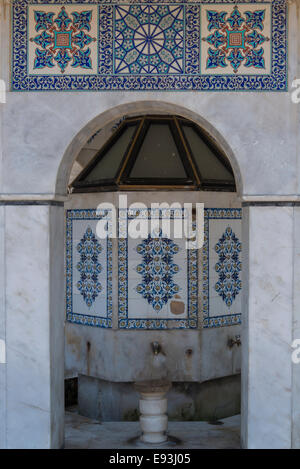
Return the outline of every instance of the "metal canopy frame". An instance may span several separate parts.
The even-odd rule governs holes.
[[[87,165],[70,186],[73,192],[125,191],[136,190],[191,190],[222,191],[235,192],[236,188],[234,180],[234,175],[230,163],[222,151],[205,131],[191,121],[175,115],[149,115],[145,116],[135,117],[124,119],[118,128]],[[181,161],[187,177],[177,178],[153,178],[145,176],[138,178],[129,177],[132,169],[139,156],[141,147],[152,124],[162,124],[168,126],[173,137]],[[202,177],[189,143],[182,128],[182,124],[192,127],[224,167],[232,174],[233,180],[206,179]],[[91,182],[86,179],[126,130],[129,126],[135,126],[134,132],[119,165],[114,178],[108,179],[99,179]]]

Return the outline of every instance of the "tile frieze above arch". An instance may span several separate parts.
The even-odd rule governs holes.
[[[13,45],[12,70],[12,91],[62,90],[87,91],[109,90],[138,91],[186,91],[190,90],[209,91],[287,91],[287,0],[263,1],[245,0],[241,1],[223,0],[216,2],[209,0],[195,1],[160,1],[72,0],[18,0],[13,3],[12,27]]]

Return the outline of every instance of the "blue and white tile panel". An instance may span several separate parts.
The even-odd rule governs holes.
[[[185,246],[185,239],[167,237],[161,230],[144,240],[128,237],[119,239],[118,257],[119,261],[119,328],[124,329],[196,329],[198,325],[198,252],[194,250],[187,250]],[[166,217],[165,209],[154,211],[149,210],[139,211],[139,217],[150,220],[150,215],[160,221]],[[125,210],[120,210],[120,219],[124,218],[127,225],[136,216],[132,210],[127,212],[127,219]],[[173,219],[183,220],[183,211],[176,208],[173,212]]]
[[[112,328],[112,243],[110,239],[101,240],[97,237],[96,230],[97,223],[104,213],[92,209],[76,210],[66,210],[66,317],[67,321],[79,324],[108,328]]]
[[[202,255],[202,290],[203,328],[229,326],[241,323],[242,299],[241,291],[242,287],[241,276],[242,278],[242,264],[241,259],[242,255],[241,230],[242,209],[205,209],[205,217],[204,224],[205,228],[204,239],[204,243]]]
[[[287,0],[267,0],[263,1],[245,0],[203,0],[199,1],[179,0],[139,1],[103,0],[14,0],[12,22],[13,55],[12,60],[12,87],[13,91],[110,90],[137,91],[197,90],[202,91],[287,91]]]

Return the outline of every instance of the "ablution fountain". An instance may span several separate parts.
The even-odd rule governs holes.
[[[164,378],[135,382],[135,388],[139,395],[140,425],[142,433],[140,439],[143,443],[156,444],[160,444],[166,442],[168,439],[167,430],[168,426],[167,405],[167,399],[166,395],[171,387],[171,382]],[[163,376],[164,360],[161,345],[157,342],[152,342],[151,345],[152,351],[154,355],[154,365],[159,373]]]

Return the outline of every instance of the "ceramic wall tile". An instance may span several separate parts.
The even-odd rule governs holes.
[[[185,239],[176,238],[165,234],[161,228],[150,233],[146,239],[134,239],[129,236],[119,239],[118,255],[119,259],[119,327],[129,329],[176,329],[197,328],[198,324],[198,254],[196,250],[186,250]],[[166,210],[162,209],[154,212],[149,209],[140,214],[141,219],[150,220],[151,215],[160,221],[166,217]],[[172,219],[183,220],[183,210],[173,210]],[[124,210],[128,217],[126,221],[128,227],[130,223],[136,216],[133,212]],[[129,232],[127,227],[125,233]]]
[[[94,0],[15,0],[13,6],[13,69],[12,88],[17,91],[48,90],[199,90],[207,91],[216,90],[286,91],[287,87],[287,12],[286,0],[266,1],[201,0],[197,2],[186,0],[132,1],[108,0],[104,1]]]
[[[202,282],[203,294],[202,298],[203,304],[203,327],[212,327],[225,326],[239,324],[241,321],[241,295],[242,283],[241,279],[242,271],[241,253],[242,249],[241,236],[241,221],[242,213],[241,209],[205,209],[205,230],[203,252],[203,259]]]
[[[112,243],[110,239],[101,240],[97,237],[96,230],[97,223],[103,214],[94,210],[68,210],[66,213],[66,312],[67,320],[76,323],[101,327],[112,327]]]

